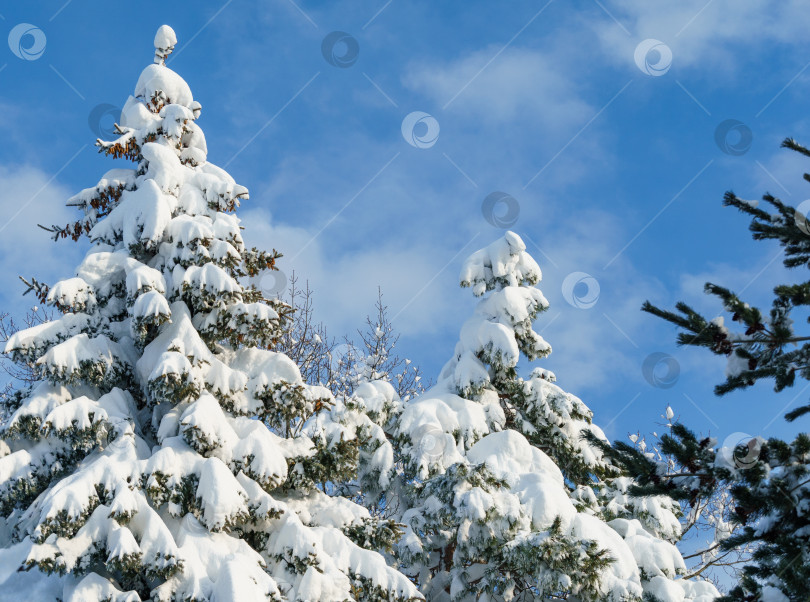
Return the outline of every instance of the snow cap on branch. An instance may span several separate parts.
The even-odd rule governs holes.
[[[474,253],[465,262],[460,273],[460,283],[462,287],[472,287],[475,296],[481,296],[487,291],[501,288],[505,286],[532,286],[540,282],[542,275],[540,268],[534,260],[526,251],[526,245],[518,235],[511,231],[507,231],[503,238],[497,240],[488,246]]]
[[[155,53],[154,63],[163,65],[166,58],[173,50],[177,42],[176,34],[170,26],[166,25],[162,25],[157,31],[154,39]]]

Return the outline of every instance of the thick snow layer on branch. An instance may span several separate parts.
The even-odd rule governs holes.
[[[195,363],[206,361],[213,355],[191,325],[190,312],[183,302],[175,302],[170,306],[172,320],[152,342],[145,348],[141,358],[137,361],[136,370],[142,382],[148,382],[155,368],[160,361],[165,351],[171,348]]]
[[[397,412],[401,409],[402,403],[393,386],[387,381],[376,380],[362,382],[356,388],[354,393],[356,397],[362,401],[367,412],[374,418],[378,416],[385,417]]]
[[[166,291],[166,282],[161,272],[145,265],[141,265],[128,272],[126,279],[126,285],[128,296],[134,299],[145,292],[154,291],[164,295]]]
[[[229,468],[219,458],[208,458],[203,464],[200,474],[197,494],[203,513],[201,520],[209,530],[217,531],[236,521],[238,517],[248,515],[247,494],[238,482]]]
[[[38,428],[42,423],[44,418],[60,405],[71,399],[71,393],[66,387],[59,385],[53,385],[45,381],[36,385],[24,399],[18,409],[11,415],[6,423],[2,425],[2,433],[10,438],[20,434],[24,431],[26,422],[33,420]],[[1,483],[5,479],[0,479]]]
[[[188,288],[194,291],[205,291],[213,294],[218,293],[241,293],[241,285],[223,269],[211,263],[208,263],[203,266],[191,266],[184,272],[180,284],[176,289],[180,290]]]
[[[529,254],[525,252],[526,246],[518,235],[510,231],[500,239],[473,254],[465,261],[460,274],[460,281],[462,286],[470,286],[476,296],[481,296],[487,291],[502,286],[518,286],[522,284],[534,285],[541,280],[542,274],[538,265]]]
[[[230,601],[276,599],[280,598],[280,593],[274,581],[263,569],[265,563],[260,555],[249,547],[245,542],[225,533],[210,533],[197,519],[190,515],[185,515],[178,530],[177,541],[184,560],[183,578],[177,580],[180,585],[176,595],[182,598],[198,598],[202,596],[212,600],[226,600]]]
[[[76,277],[60,281],[52,287],[48,293],[47,302],[64,308],[68,308],[74,312],[88,312],[93,310],[96,303],[95,293],[90,285],[81,278]]]
[[[165,94],[168,103],[180,104],[192,109],[193,97],[190,88],[183,78],[173,71],[163,65],[153,64],[145,67],[138,80],[134,92],[135,97],[148,101],[158,92]]]
[[[167,234],[173,242],[180,243],[184,246],[188,246],[194,241],[210,239],[214,236],[211,219],[206,217],[182,215],[172,219],[167,230]]]
[[[683,589],[686,600],[697,602],[710,602],[719,596],[719,592],[715,586],[710,582],[697,580],[678,580],[677,583]],[[662,599],[667,599],[656,593],[654,586],[656,582],[662,578],[652,579],[651,587],[648,590],[654,595],[656,595]],[[676,595],[673,595],[671,599],[677,601]]]
[[[667,540],[677,541],[681,534],[681,525],[677,514],[680,510],[678,504],[666,496],[654,496],[638,497],[629,495],[628,491],[633,482],[629,477],[619,477],[612,480],[610,489],[605,491],[608,497],[605,504],[605,510],[609,515],[627,518],[635,516],[641,520],[647,530],[654,534]]]
[[[140,319],[155,318],[159,316],[164,316],[169,319],[171,312],[168,301],[159,291],[151,290],[138,296],[132,308],[132,317],[136,320]]]
[[[232,460],[251,478],[267,489],[283,484],[287,476],[287,468],[286,459],[281,446],[281,438],[272,433],[263,425],[253,420],[237,418],[233,426],[239,440],[233,446],[231,454]]]
[[[244,391],[247,385],[247,377],[243,372],[233,369],[223,362],[213,356],[209,360],[210,366],[205,375],[205,382],[210,391],[217,397],[222,400],[230,398]]]
[[[538,530],[547,529],[557,517],[561,518],[564,526],[568,526],[576,513],[574,506],[565,489],[563,476],[559,469],[549,457],[540,450],[531,446],[521,434],[511,430],[486,435],[467,452],[467,460],[476,464],[485,464],[494,475],[509,482],[511,491],[517,495],[532,520],[534,528]]]
[[[0,458],[0,483],[4,483],[18,476],[26,474],[31,463],[32,457],[29,451],[22,449]]]
[[[133,358],[129,349],[103,335],[91,338],[85,333],[75,336],[50,348],[47,353],[37,360],[37,364],[43,365],[48,373],[55,377],[59,375],[69,378],[84,369],[92,370],[97,378],[105,378],[111,371],[128,369],[132,362]]]
[[[97,297],[108,298],[115,286],[121,283],[129,270],[134,269],[142,264],[128,255],[127,251],[111,252],[92,249],[85,258],[77,269],[76,274],[89,284],[96,292]]]
[[[69,313],[56,320],[37,325],[27,329],[18,331],[10,336],[6,344],[4,351],[14,358],[22,356],[37,359],[48,347],[64,341],[81,332],[89,326],[89,317],[84,314]]]
[[[505,325],[481,319],[482,320],[471,320],[465,323],[461,332],[461,344],[475,353],[483,353],[488,357],[496,358],[505,365],[512,366],[517,365],[519,349],[512,329]]]
[[[645,578],[649,580],[654,576],[663,576],[671,579],[686,571],[686,566],[680,553],[673,544],[655,537],[645,529],[638,520],[615,519],[608,524],[624,538]]]
[[[166,50],[171,49],[176,45],[177,41],[176,35],[173,29],[169,26],[164,24],[159,27],[154,39],[154,45],[156,49],[161,49]]]
[[[83,396],[68,401],[56,407],[46,415],[43,426],[46,431],[65,431],[72,428],[83,430],[90,428],[93,424],[112,418],[120,420],[125,420],[130,408],[124,399],[115,393],[120,391],[116,389],[114,393],[109,394],[96,401]]]
[[[613,559],[612,563],[606,568],[600,581],[600,591],[605,595],[617,600],[640,597],[642,593],[638,568],[632,553],[618,533],[597,518],[580,512],[575,518],[572,525],[574,534],[580,537],[597,542],[601,548],[609,551]]]
[[[563,476],[559,469],[549,457],[540,450],[531,446],[521,434],[511,429],[486,436],[473,446],[467,453],[467,459],[473,463],[485,463],[492,472],[501,478],[509,480],[514,476],[527,472],[538,474],[548,478],[553,483],[560,485],[564,484]]]
[[[161,191],[175,197],[177,193],[191,174],[188,170],[184,169],[174,149],[166,144],[149,142],[144,144],[141,151],[147,166],[147,170],[143,177],[143,183],[151,182]],[[175,202],[172,198],[166,201],[170,203]]]
[[[295,514],[286,513],[269,543],[268,553],[285,558],[305,560],[313,555],[319,559],[318,571],[311,566],[299,581],[279,563],[272,574],[279,584],[289,584],[288,598],[295,600],[341,600],[350,589],[349,575],[362,577],[403,598],[421,598],[413,584],[403,575],[388,566],[379,554],[361,548],[351,542],[336,529],[320,527],[306,527]]]
[[[85,602],[91,600],[110,600],[116,602],[140,602],[140,598],[135,591],[127,592],[123,592],[114,586],[109,580],[102,577],[96,573],[90,573],[80,580],[74,588],[69,588],[65,602]]]
[[[286,355],[270,351],[252,348],[244,348],[235,353],[230,363],[231,367],[244,373],[248,378],[247,390],[252,396],[267,388],[270,384],[283,381],[289,383],[301,382],[300,372],[296,364]]]
[[[465,449],[469,448],[483,435],[490,432],[490,427],[484,407],[480,404],[466,400],[456,395],[448,394],[432,395],[428,392],[407,405],[398,419],[396,428],[399,436],[404,437],[406,441],[403,452],[422,478],[427,477],[430,472],[443,471],[453,464],[462,460]]]
[[[132,131],[138,130],[156,133],[160,127],[161,120],[159,116],[149,110],[143,100],[130,95],[122,110],[120,125]]]
[[[188,443],[204,456],[216,456],[226,463],[231,461],[232,450],[238,441],[238,436],[227,419],[217,400],[211,395],[205,392],[197,400],[192,402],[182,415],[180,419],[180,431]]]
[[[315,491],[306,496],[295,495],[285,496],[285,503],[289,509],[295,512],[298,517],[307,526],[331,527],[340,529],[369,517],[369,511],[345,498],[328,496],[319,491]]]
[[[91,240],[114,244],[119,237],[123,238],[124,245],[128,248],[133,248],[140,244],[152,248],[156,248],[171,217],[169,206],[165,196],[153,180],[146,180],[135,191],[125,191],[122,195],[122,201],[110,214],[107,218],[94,226],[90,233]]]

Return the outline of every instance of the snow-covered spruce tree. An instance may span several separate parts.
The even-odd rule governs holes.
[[[509,231],[503,238],[472,255],[463,266],[460,282],[481,299],[473,316],[464,324],[455,352],[432,389],[401,406],[390,394],[381,396],[382,383],[368,394],[368,407],[383,407],[393,416],[388,423],[400,469],[383,496],[406,529],[394,552],[402,570],[416,580],[428,600],[435,601],[489,601],[564,598],[575,600],[639,600],[655,596],[659,601],[709,600],[718,594],[711,584],[676,579],[685,567],[677,548],[648,525],[660,526],[658,521],[641,521],[651,508],[669,529],[678,529],[669,499],[632,499],[623,490],[622,474],[605,459],[599,447],[581,439],[582,430],[605,442],[603,433],[591,423],[591,412],[580,400],[558,388],[551,373],[536,367],[527,381],[517,374],[519,355],[531,361],[549,354],[552,348],[532,329],[534,318],[549,304],[536,287],[542,275],[519,236]]]
[[[353,543],[372,541],[382,549],[393,541],[392,529],[378,528],[365,509],[345,499],[329,497],[322,490],[327,481],[351,478],[358,455],[352,431],[328,420],[332,396],[325,388],[306,385],[292,360],[269,349],[280,334],[285,309],[239,281],[273,266],[278,255],[245,248],[234,209],[249,195],[225,171],[207,162],[206,141],[196,121],[201,111],[185,81],[163,64],[177,41],[172,29],[163,25],[155,36],[156,60],[144,70],[124,108],[117,140],[97,143],[104,153],[133,160],[134,168],[111,170],[95,185],[69,200],[84,211],[84,217],[69,228],[53,228],[57,237],[88,235],[93,244],[74,276],[50,287],[31,279],[36,294],[63,314],[60,318],[14,334],[5,348],[13,360],[36,363],[39,381],[15,395],[10,419],[2,425],[0,452],[0,579],[5,589],[45,580],[54,587],[37,599],[134,601],[142,599],[187,601],[322,600],[408,600],[421,598],[411,581],[387,566],[382,556]]]

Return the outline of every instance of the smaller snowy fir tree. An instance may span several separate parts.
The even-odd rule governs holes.
[[[518,235],[508,231],[504,237],[472,255],[464,264],[459,281],[481,299],[472,317],[463,325],[459,341],[437,384],[423,395],[402,404],[386,383],[369,383],[355,394],[361,406],[381,410],[369,415],[391,435],[395,462],[379,504],[406,526],[393,554],[401,569],[415,580],[428,600],[440,602],[530,600],[557,598],[582,601],[655,599],[660,602],[709,601],[718,594],[709,582],[679,580],[686,567],[674,543],[679,531],[677,509],[667,497],[639,499],[626,494],[629,481],[583,433],[606,443],[605,435],[592,422],[592,413],[582,401],[559,388],[551,372],[536,367],[527,380],[520,377],[516,368],[521,355],[530,362],[548,355],[552,347],[532,329],[534,320],[549,304],[536,286],[542,273]],[[360,458],[366,474],[379,475],[382,463]]]
[[[93,244],[73,276],[49,286],[32,279],[29,283],[35,293],[61,313],[59,318],[14,334],[5,349],[14,362],[36,366],[36,381],[9,400],[10,416],[0,429],[0,592],[28,592],[28,599],[65,601],[265,601],[411,600],[423,598],[410,580],[387,565],[382,555],[363,546],[384,549],[392,544],[397,530],[372,518],[364,507],[324,492],[333,480],[351,480],[358,462],[357,430],[331,420],[333,397],[327,389],[305,384],[296,365],[286,356],[271,350],[282,329],[287,309],[241,283],[264,269],[273,269],[278,255],[244,247],[235,210],[249,192],[208,160],[205,137],[196,122],[202,110],[183,78],[164,65],[177,40],[171,28],[162,26],[155,37],[155,61],[144,70],[124,108],[116,140],[97,142],[102,153],[134,162],[131,168],[115,169],[68,201],[85,213],[74,225],[53,228],[56,238],[88,238]]]

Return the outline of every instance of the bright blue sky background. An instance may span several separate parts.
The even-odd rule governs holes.
[[[761,302],[785,275],[774,244],[751,241],[745,218],[720,204],[728,188],[745,198],[759,198],[766,190],[796,205],[808,197],[804,161],[778,146],[786,135],[810,142],[805,106],[810,80],[809,13],[801,2],[596,0],[493,3],[366,0],[334,3],[284,0],[180,3],[59,0],[0,4],[4,36],[21,22],[40,27],[48,41],[38,60],[22,61],[5,45],[0,50],[0,204],[1,308],[19,313],[34,300],[20,298],[19,273],[50,281],[70,275],[87,243],[52,242],[36,223],[67,223],[73,215],[62,203],[117,164],[96,154],[88,119],[99,104],[123,105],[141,70],[152,61],[154,32],[164,22],[174,27],[180,43],[169,65],[187,80],[204,109],[199,122],[207,136],[210,160],[226,168],[252,192],[241,213],[247,242],[282,250],[281,269],[308,279],[316,292],[316,310],[335,336],[361,325],[380,284],[402,337],[401,350],[434,377],[451,353],[461,324],[474,307],[470,292],[456,287],[462,258],[503,234],[482,217],[482,200],[493,191],[507,191],[520,205],[517,230],[545,272],[541,287],[552,305],[537,325],[555,349],[544,365],[556,371],[560,385],[584,399],[610,437],[658,429],[667,402],[688,425],[722,439],[735,432],[786,436],[804,425],[784,425],[782,413],[810,396],[804,384],[777,397],[767,384],[717,400],[711,388],[722,379],[723,360],[674,346],[674,328],[638,310],[644,298],[669,307],[681,298],[711,313],[719,308],[701,293],[705,280],[723,283]],[[412,110],[430,113],[442,128],[436,144],[423,150],[406,144],[399,127]],[[330,66],[320,52],[323,38],[336,29],[352,34],[359,46],[359,59],[347,69]],[[636,45],[652,37],[672,49],[672,67],[662,76],[648,76],[633,62]],[[643,360],[655,351],[673,355],[681,367],[678,383],[666,390],[651,386],[642,375]],[[585,272],[597,280],[601,294],[593,308],[577,309],[563,299],[562,282],[571,272]],[[738,156],[723,153],[715,142],[716,126],[728,119],[739,119],[754,134],[750,150]]]

